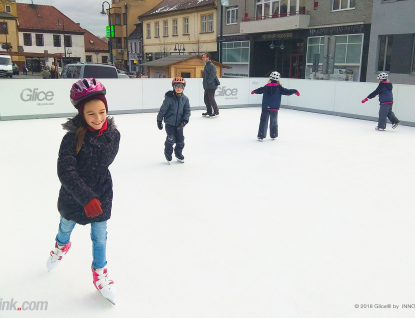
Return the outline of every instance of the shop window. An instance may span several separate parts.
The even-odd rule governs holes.
[[[238,41],[236,42],[224,42],[222,48],[222,62],[225,63],[249,63],[249,41]]]

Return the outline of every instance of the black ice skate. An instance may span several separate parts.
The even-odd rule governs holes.
[[[167,162],[170,166],[170,162],[172,161],[172,155],[170,154],[165,153],[165,157],[167,161]]]
[[[201,116],[205,117],[209,117],[212,115],[206,112],[201,114],[203,115]]]
[[[377,126],[376,125],[375,130],[381,131],[385,131],[385,129],[383,128],[381,128]]]
[[[184,163],[184,157],[181,153],[180,155],[176,154],[175,155],[176,158],[179,162]]]
[[[394,124],[392,126],[393,130],[394,129],[401,123],[399,122],[398,122]]]

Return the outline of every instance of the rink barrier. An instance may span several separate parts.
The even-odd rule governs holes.
[[[294,79],[282,79],[281,83],[286,88],[298,89],[302,96],[282,96],[282,108],[288,108],[297,110],[369,120],[377,120],[379,108],[378,98],[373,99],[364,104],[360,101],[377,88],[377,83],[368,83],[314,80]],[[0,121],[9,120],[44,118],[69,117],[77,114],[69,99],[69,93],[71,86],[75,81],[71,79],[58,79],[54,80],[38,79],[2,79],[0,87]],[[110,114],[123,114],[149,112],[157,112],[162,104],[165,93],[171,89],[171,79],[139,78],[137,79],[101,79],[106,88]],[[263,95],[256,94],[251,96],[251,91],[266,84],[268,78],[221,78],[221,84],[216,91],[216,101],[220,108],[249,107],[260,107]],[[394,104],[393,109],[402,124],[415,126],[415,109],[413,105],[415,98],[415,85],[396,84],[393,89],[394,97]],[[186,79],[187,83],[184,93],[188,96],[192,109],[205,109],[204,102],[204,92],[201,79]]]

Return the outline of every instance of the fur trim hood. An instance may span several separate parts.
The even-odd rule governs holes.
[[[84,120],[79,114],[72,118],[68,118],[68,121],[62,124],[63,129],[71,133],[75,133],[77,129],[83,125],[84,121]],[[107,122],[108,126],[107,130],[112,131],[116,129],[116,126],[113,117],[107,116]]]

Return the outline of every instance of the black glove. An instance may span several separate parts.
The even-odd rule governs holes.
[[[157,121],[157,125],[159,130],[162,130],[163,129],[163,125],[161,121]]]
[[[187,123],[187,121],[183,121],[177,128],[178,129],[183,129],[184,127]]]

